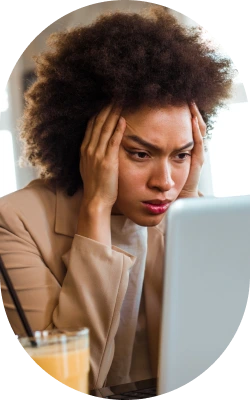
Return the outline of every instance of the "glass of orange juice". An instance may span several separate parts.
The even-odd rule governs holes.
[[[35,362],[50,375],[64,384],[74,389],[87,394],[89,393],[88,381],[89,367],[89,331],[87,327],[76,331],[61,330],[39,331],[34,332],[34,337],[32,338],[27,337],[19,338],[19,341],[24,348]],[[36,346],[33,345],[35,341]]]

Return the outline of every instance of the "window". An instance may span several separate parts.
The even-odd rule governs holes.
[[[250,181],[249,176],[250,166],[249,164],[250,160],[249,156],[250,146],[249,121],[249,106],[247,102],[229,104],[228,108],[221,111],[214,126],[212,139],[209,145],[211,172],[212,177],[213,193],[216,197],[232,196],[245,195],[250,194]]]
[[[0,188],[0,197],[5,195],[16,190],[17,189],[16,182],[15,170],[14,157],[12,137],[11,132],[6,130],[0,130]]]
[[[239,72],[235,80],[235,91],[232,99],[231,99],[227,109],[221,110],[215,122],[214,129],[212,133],[212,139],[209,143],[209,155],[211,180],[213,195],[217,197],[234,196],[250,195],[250,182],[249,175],[250,167],[249,160],[250,138],[250,106],[248,94],[248,72],[240,71],[240,57],[232,57],[232,52],[232,49],[224,47],[224,33],[216,31],[216,24],[203,25],[207,28],[204,31],[204,38],[209,40],[211,38],[219,47],[222,53],[233,58],[236,68]]]
[[[0,113],[7,111],[9,107],[8,96],[7,89],[4,90],[6,91],[0,92]]]
[[[10,121],[11,119],[9,106],[8,93],[7,88],[4,92],[0,92],[0,197],[17,190],[15,169],[15,165],[13,143],[11,129],[11,125]]]

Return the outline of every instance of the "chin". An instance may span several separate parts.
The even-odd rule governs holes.
[[[140,226],[151,227],[158,225],[161,222],[165,215],[165,212],[164,214],[158,215],[148,215],[150,216],[141,215],[131,216],[133,215],[128,215],[126,216],[136,224]]]

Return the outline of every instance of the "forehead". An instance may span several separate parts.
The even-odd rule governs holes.
[[[130,132],[142,138],[149,141],[153,144],[163,146],[168,144],[172,144],[178,146],[184,145],[187,141],[192,141],[192,126],[191,119],[192,117],[188,106],[187,105],[180,107],[169,106],[157,109],[152,109],[144,106],[134,113],[124,112],[123,115],[127,123],[127,128],[123,137],[129,136]]]

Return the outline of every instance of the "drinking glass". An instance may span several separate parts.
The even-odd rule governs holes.
[[[50,375],[64,384],[74,389],[87,394],[89,393],[88,381],[89,367],[89,332],[88,328],[83,328],[75,331],[61,330],[54,330],[36,331],[33,338],[27,337],[23,337],[19,338],[19,341],[24,348],[35,362]]]

